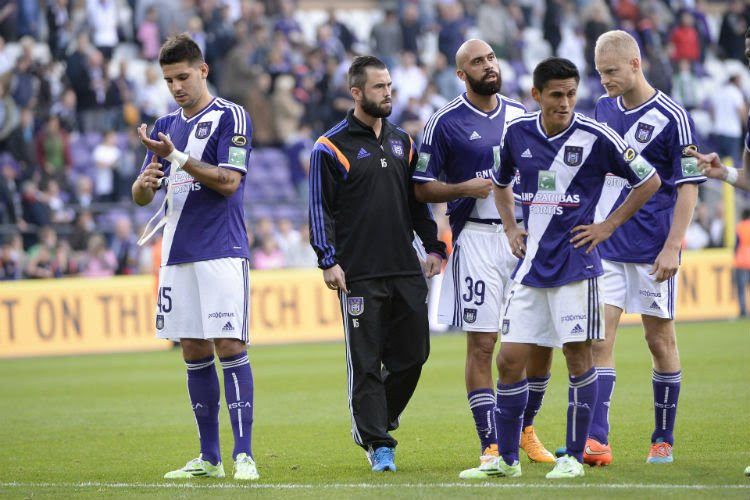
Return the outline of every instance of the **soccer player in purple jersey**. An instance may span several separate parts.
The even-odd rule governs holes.
[[[199,433],[200,455],[181,468],[167,473],[164,478],[224,477],[219,444],[220,387],[214,360],[215,351],[223,367],[226,402],[234,435],[234,479],[257,480],[258,474],[251,450],[251,436],[253,417],[253,379],[247,353],[249,309],[248,240],[244,224],[243,194],[251,136],[251,123],[242,107],[209,94],[206,82],[209,69],[197,44],[186,33],[166,40],[160,51],[159,60],[166,83],[180,109],[157,120],[150,135],[146,136],[146,124],[137,130],[148,151],[141,172],[132,187],[133,200],[140,206],[150,204],[159,188],[166,186],[166,215],[157,227],[164,226],[156,321],[157,337],[180,341],[187,370],[188,391]]]
[[[605,341],[594,345],[594,359],[599,375],[599,392],[590,435],[584,455],[585,462],[594,465],[606,465],[612,462],[612,451],[609,442],[609,410],[616,377],[613,349],[622,312],[640,313],[653,363],[653,399],[655,423],[647,463],[672,463],[673,432],[681,383],[681,369],[675,332],[674,315],[681,244],[691,219],[698,194],[698,185],[706,180],[689,152],[697,149],[693,122],[686,110],[668,96],[653,88],[644,77],[638,45],[630,35],[622,31],[610,31],[600,36],[595,47],[596,68],[607,94],[597,102],[595,118],[612,128],[656,169],[662,180],[661,188],[638,213],[600,246],[604,269],[603,285],[605,304]],[[597,210],[598,219],[605,217],[631,192],[626,180],[611,175],[607,180]]]
[[[499,476],[521,476],[518,454],[523,413],[529,396],[526,366],[535,346],[561,347],[569,370],[566,454],[557,459],[554,469],[545,476],[550,479],[583,477],[583,453],[597,394],[597,375],[591,354],[592,342],[603,337],[598,277],[602,274],[598,246],[639,209],[658,189],[660,181],[652,166],[631,148],[612,129],[574,112],[579,75],[576,66],[565,58],[548,58],[534,69],[532,96],[540,105],[541,111],[523,115],[507,124],[501,143],[499,164],[493,171],[496,204],[513,253],[520,258],[504,301],[501,328],[502,341],[497,360],[498,372],[496,415],[500,457],[498,461]],[[633,187],[625,201],[602,222],[593,224],[596,204],[609,171],[627,179]],[[517,171],[519,176],[518,191],[523,207],[524,230],[515,223],[513,181]]]
[[[456,73],[466,86],[467,91],[436,112],[426,125],[417,168],[413,174],[416,196],[419,201],[436,203],[447,202],[454,242],[453,253],[447,267],[440,294],[438,320],[465,330],[467,345],[465,375],[467,395],[480,443],[480,466],[460,472],[461,479],[482,479],[496,474],[497,438],[494,420],[495,397],[492,376],[493,353],[496,342],[504,290],[517,261],[507,242],[494,201],[490,196],[492,188],[491,172],[496,160],[505,123],[526,112],[522,104],[499,94],[502,80],[499,65],[491,47],[483,41],[474,39],[464,43],[456,53]],[[541,406],[550,374],[552,348],[536,347],[528,368],[530,396],[525,412],[521,445],[532,461],[553,462],[555,457],[543,447],[534,430],[533,419]]]

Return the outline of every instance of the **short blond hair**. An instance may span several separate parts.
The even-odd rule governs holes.
[[[620,30],[612,30],[601,35],[597,40],[595,46],[595,56],[605,51],[611,51],[629,59],[636,58],[641,61],[641,55],[639,47],[635,39],[627,32]]]

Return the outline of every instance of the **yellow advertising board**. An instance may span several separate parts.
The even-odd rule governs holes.
[[[151,275],[102,279],[80,279],[5,281],[0,286],[0,358],[5,357],[165,349],[171,344],[155,338],[155,316],[154,279]],[[252,344],[288,343],[342,339],[341,317],[337,294],[324,286],[319,269],[304,270],[257,271],[251,272],[251,291],[250,334]]]
[[[151,275],[102,279],[84,279],[34,280],[0,283],[0,358],[25,356],[163,349],[169,346],[168,342],[155,339],[155,286]],[[340,309],[336,293],[325,287],[319,269],[252,271],[251,278],[250,338],[253,345],[339,340],[343,338]],[[732,284],[732,257],[729,249],[684,253],[678,281],[677,319],[683,321],[735,318],[738,311],[735,288]],[[625,315],[624,323],[638,323],[640,318],[633,315]]]

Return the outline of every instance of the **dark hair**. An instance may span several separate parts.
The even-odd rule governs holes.
[[[567,59],[555,57],[550,57],[539,63],[534,70],[533,75],[533,84],[535,88],[541,92],[550,80],[561,80],[574,78],[577,85],[580,81],[580,75],[578,70],[574,63]]]
[[[366,69],[370,67],[378,69],[387,69],[385,64],[381,60],[374,56],[367,55],[355,57],[348,71],[348,80],[349,88],[355,87],[363,90],[367,79]]]
[[[199,47],[189,34],[182,33],[175,36],[168,38],[162,46],[159,53],[159,64],[162,65],[174,64],[182,62],[186,62],[190,64],[195,63],[204,63],[203,55]]]
[[[744,209],[742,213],[741,218],[742,220],[749,219],[750,219],[750,209]]]
[[[745,37],[746,39],[750,39],[750,28],[749,26],[745,33]]]

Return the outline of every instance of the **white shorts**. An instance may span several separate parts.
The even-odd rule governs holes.
[[[222,258],[183,264],[162,266],[160,270],[157,308],[156,313],[156,338],[175,340],[182,338],[202,339],[232,338],[248,342],[250,296],[249,265],[247,259],[237,258]]]
[[[511,281],[503,308],[503,314],[500,331],[502,342],[526,343],[559,348],[565,343],[604,339],[603,306],[599,291],[598,278],[592,278],[552,288],[535,288]]]
[[[500,310],[506,286],[518,260],[512,253],[503,229],[502,225],[486,224],[468,222],[455,243],[452,255],[445,270],[441,289],[438,312],[438,321],[443,324],[453,325],[466,331],[487,332],[497,332],[499,327]]]
[[[602,290],[605,303],[619,308],[628,313],[634,313],[668,319],[674,319],[675,305],[677,294],[677,274],[671,278],[662,282],[657,282],[647,272],[652,268],[652,264],[614,262],[616,261],[602,260],[604,272],[602,280]]]

